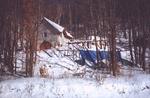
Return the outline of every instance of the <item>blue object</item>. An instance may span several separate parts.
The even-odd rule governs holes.
[[[80,54],[83,60],[84,59],[89,60],[90,61],[94,63],[95,63],[96,59],[96,52],[95,51],[85,50],[80,50]]]
[[[107,51],[99,51],[100,57],[101,60],[105,59],[109,60],[110,58],[109,52]]]
[[[80,52],[80,54],[83,60],[85,60],[85,59],[94,63],[95,64],[96,64],[97,56],[96,55],[96,51],[92,50],[79,50]],[[100,60],[107,59],[105,60],[110,60],[110,52],[108,51],[98,51],[99,55],[98,55]],[[120,51],[116,51],[116,60],[121,62],[122,61],[121,56],[121,55]]]

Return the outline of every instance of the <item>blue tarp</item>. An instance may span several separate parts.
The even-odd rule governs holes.
[[[99,51],[99,55],[101,60],[106,59],[108,60],[110,57],[108,51]]]
[[[85,59],[94,63],[95,64],[97,59],[96,55],[96,51],[92,50],[80,50],[80,54],[83,60]],[[105,60],[110,60],[110,52],[108,51],[98,51],[99,54],[98,55],[100,60],[107,59]],[[120,51],[116,51],[116,57],[117,61],[120,61],[121,63],[122,58],[121,60],[121,55]]]
[[[96,59],[96,52],[95,51],[87,50],[88,51],[84,50],[80,50],[80,54],[83,60],[84,59],[89,60],[90,61],[94,63],[95,63]]]

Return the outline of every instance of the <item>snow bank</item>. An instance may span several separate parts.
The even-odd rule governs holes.
[[[148,75],[140,75],[130,78],[125,77],[115,78],[107,78],[101,86],[98,82],[91,80],[77,78],[61,79],[54,79],[54,80],[39,78],[25,78],[21,79],[4,81],[0,83],[0,98],[46,98],[148,98],[149,95],[150,97],[150,76]]]
[[[46,50],[46,52],[42,51],[38,52],[37,54],[38,56],[37,61],[34,67],[34,76],[40,76],[39,72],[39,68],[44,65],[46,66],[49,71],[50,78],[51,77],[56,78],[63,77],[65,73],[66,75],[68,71],[68,75],[70,71],[72,71],[77,70],[78,66],[78,64],[72,60],[71,59],[71,58],[64,56],[64,54],[59,51],[55,49],[50,49],[52,50]]]

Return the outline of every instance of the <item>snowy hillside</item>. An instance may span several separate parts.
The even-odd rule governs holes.
[[[115,78],[108,74],[102,74],[101,71],[96,70],[92,70],[88,67],[82,66],[73,61],[71,57],[67,56],[63,56],[65,55],[65,51],[59,51],[61,50],[65,50],[66,48],[67,47],[63,47],[59,49],[54,49],[42,51],[37,52],[37,61],[34,68],[34,77],[32,78],[23,78],[23,77],[18,79],[11,77],[3,76],[5,77],[13,79],[11,80],[6,80],[1,82],[0,85],[0,98],[54,98],[148,98],[149,95],[150,97],[150,75],[145,74],[142,70],[135,68],[136,69],[131,71],[127,66],[122,67],[121,73],[122,74]],[[42,78],[41,79],[39,70],[41,66],[45,65],[47,70],[48,68],[48,75],[46,78]],[[21,53],[19,57],[23,57],[23,53]],[[71,48],[73,47],[69,47],[67,48]],[[20,64],[19,62],[18,65]]]
[[[0,0],[0,98],[150,98],[150,0]]]

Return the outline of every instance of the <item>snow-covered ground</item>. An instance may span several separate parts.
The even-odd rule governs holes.
[[[68,56],[64,56],[65,53],[66,55],[66,51],[59,51],[61,50],[65,50],[67,46],[65,47],[60,48],[62,49],[56,49],[46,50],[46,52],[42,51],[37,52],[37,61],[34,67],[34,77],[30,78],[24,78],[20,76],[16,76],[14,77],[10,76],[6,76],[0,77],[0,80],[2,77],[3,81],[0,82],[0,98],[149,98],[150,94],[150,75],[143,72],[141,69],[137,68],[130,68],[127,66],[122,67],[120,75],[116,77],[114,77],[108,74],[102,74],[101,71],[95,70],[94,71],[88,67],[82,66],[73,61],[73,58]],[[47,70],[48,68],[48,74],[47,78],[44,78],[40,77],[40,73],[39,70],[41,66],[45,65]],[[18,53],[18,67],[23,63],[19,59],[24,58],[23,53],[20,53],[20,56]],[[123,58],[124,57],[128,57],[127,53],[122,53]],[[22,70],[23,66],[17,70]],[[131,69],[135,69],[133,70],[131,72]]]
[[[40,51],[37,53],[38,57],[37,56],[37,61],[34,67],[34,75],[35,77],[39,77],[40,75],[39,70],[41,66],[45,65],[46,67],[47,70],[48,68],[49,76],[49,77],[58,78],[63,77],[68,74],[72,73],[73,71],[77,71],[77,70],[79,67],[79,65],[75,62],[72,60],[72,58],[65,56],[64,55],[64,51],[60,51],[55,49],[50,49],[52,50],[44,50],[48,53],[43,52],[45,51]]]
[[[128,77],[109,78],[105,78],[105,79],[102,84],[94,80],[90,79],[73,78],[53,79],[47,79],[35,77],[33,78],[23,78],[15,80],[10,80],[4,81],[0,83],[0,98],[149,98],[150,94],[150,75],[140,74],[139,76],[139,74],[130,78]]]

